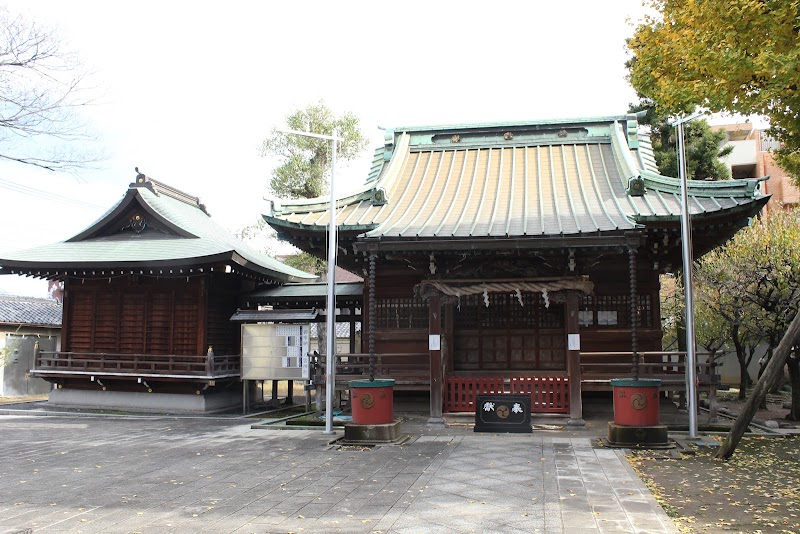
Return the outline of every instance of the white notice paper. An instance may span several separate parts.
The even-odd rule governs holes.
[[[440,335],[436,334],[438,335],[429,335],[429,350],[441,350],[440,341]]]
[[[568,350],[580,350],[580,334],[568,334]]]

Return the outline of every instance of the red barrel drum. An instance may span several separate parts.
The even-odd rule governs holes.
[[[611,383],[613,390],[614,423],[623,426],[654,426],[659,425],[659,387],[662,381],[658,379],[612,379]]]
[[[393,422],[393,388],[396,380],[390,379],[377,379],[375,380],[355,380],[349,382],[351,402],[352,418],[353,423],[361,425],[369,425],[388,424]]]

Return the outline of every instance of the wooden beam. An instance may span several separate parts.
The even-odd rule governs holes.
[[[387,241],[386,238],[361,241],[353,244],[354,250],[358,252],[365,251],[369,252],[386,251],[441,251],[456,250],[460,251],[471,250],[522,250],[533,249],[537,250],[552,249],[606,247],[620,247],[628,245],[629,237],[624,236],[602,236],[503,238],[441,239],[431,239],[425,240],[411,239]]]

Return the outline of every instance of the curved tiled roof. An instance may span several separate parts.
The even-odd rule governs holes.
[[[343,231],[356,231],[361,239],[513,237],[584,235],[630,230],[648,222],[676,220],[681,209],[679,180],[657,175],[648,136],[640,132],[634,116],[615,117],[541,122],[399,128],[384,149],[389,161],[379,166],[375,164],[363,189],[338,200],[337,226]],[[739,210],[748,217],[757,212],[767,199],[760,193],[759,179],[712,182],[689,182],[689,210],[695,218]],[[330,219],[327,203],[323,198],[277,204],[265,218],[272,226],[323,231]]]
[[[48,269],[132,267],[138,268],[177,264],[186,265],[200,265],[221,262],[285,282],[313,281],[315,276],[293,268],[250,248],[213,221],[198,200],[152,180],[144,180],[131,186],[124,197],[103,216],[81,233],[63,242],[11,253],[0,259],[1,273],[20,269]],[[131,221],[124,218],[133,212],[141,214],[143,227],[137,231],[127,227]]]

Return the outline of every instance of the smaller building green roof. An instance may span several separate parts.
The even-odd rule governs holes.
[[[79,270],[86,275],[86,270],[115,269],[163,269],[175,266],[201,268],[224,264],[232,270],[282,282],[299,282],[313,280],[315,276],[293,268],[250,248],[212,220],[198,199],[139,174],[122,199],[94,223],[77,235],[62,242],[6,254],[0,257],[0,274],[31,274],[35,276],[52,277],[54,272]]]

